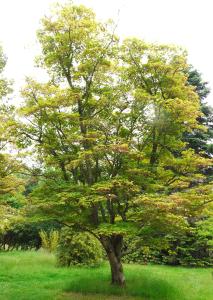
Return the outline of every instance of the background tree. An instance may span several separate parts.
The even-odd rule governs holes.
[[[188,70],[188,83],[192,86],[194,86],[195,90],[199,96],[200,102],[200,108],[202,115],[198,119],[199,124],[206,126],[206,131],[194,130],[190,133],[186,133],[185,137],[185,141],[189,143],[189,147],[195,149],[196,153],[203,152],[206,156],[211,157],[213,153],[212,141],[213,137],[213,111],[212,107],[207,104],[205,100],[208,95],[210,91],[209,86],[208,88],[208,83],[203,81],[201,74],[195,69],[191,66]]]
[[[1,227],[1,231],[8,227],[9,223],[9,219],[13,217],[16,213],[15,209],[16,205],[21,199],[21,193],[23,189],[23,181],[15,175],[20,167],[19,164],[11,153],[12,148],[11,147],[12,136],[11,135],[14,123],[13,121],[14,111],[13,107],[7,103],[6,97],[11,91],[11,82],[4,78],[3,73],[6,63],[6,58],[0,46],[0,207]]]

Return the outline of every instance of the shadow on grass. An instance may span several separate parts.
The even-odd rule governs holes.
[[[142,299],[137,297],[138,298],[127,296],[125,296],[121,298],[121,296],[116,296],[110,295],[112,296],[101,294],[84,294],[76,293],[70,292],[72,293],[66,293],[61,295],[56,299],[59,300],[79,300],[135,300]],[[143,298],[143,300],[147,300],[145,299]]]
[[[76,292],[84,294],[102,294],[106,295],[129,296],[139,297],[139,299],[167,300],[174,300],[179,299],[184,300],[184,296],[182,295],[180,290],[171,285],[167,280],[163,278],[163,279],[153,273],[150,272],[146,269],[141,270],[141,272],[134,272],[134,270],[127,268],[126,272],[126,276],[127,282],[126,287],[122,288],[117,287],[110,285],[110,276],[109,271],[106,267],[102,268],[92,269],[76,269],[75,274],[72,278],[69,283],[66,287],[64,291],[67,292]]]

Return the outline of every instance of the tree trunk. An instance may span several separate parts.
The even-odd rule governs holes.
[[[107,254],[111,269],[111,280],[112,284],[120,286],[124,286],[125,284],[125,279],[123,271],[123,269],[121,261],[121,253],[123,242],[123,237],[120,235],[115,235],[108,237],[105,236],[101,237],[101,241],[104,248]]]
[[[115,254],[116,253],[110,252],[112,253],[107,253],[108,258],[110,263],[111,271],[111,280],[112,284],[118,285],[120,286],[124,286],[125,284],[125,279],[123,271],[123,269],[121,261]]]
[[[150,157],[150,165],[153,167],[155,164],[157,160],[157,156],[158,144],[156,138],[156,130],[154,127],[153,132],[153,136],[152,149]]]

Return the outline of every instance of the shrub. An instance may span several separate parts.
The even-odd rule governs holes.
[[[131,237],[126,237],[124,241],[123,254],[122,260],[126,263],[133,263],[146,264],[149,262],[155,262],[157,253],[157,251],[147,246],[143,245],[143,242],[141,238],[137,236],[132,237],[130,236]]]
[[[51,230],[49,233],[43,230],[42,229],[39,233],[42,243],[42,248],[48,251],[48,252],[52,252],[56,251],[57,247],[59,243],[59,239],[60,235],[59,236],[59,231],[55,230]]]
[[[103,252],[102,247],[98,240],[89,233],[74,233],[71,229],[64,228],[61,233],[59,245],[57,251],[57,261],[59,266],[83,265],[94,266],[98,265],[102,262],[103,258]]]

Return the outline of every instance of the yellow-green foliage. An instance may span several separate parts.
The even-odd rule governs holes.
[[[57,251],[57,261],[59,266],[67,266],[78,265],[97,266],[102,262],[103,258],[103,250],[101,245],[97,239],[89,233],[85,232],[81,232],[77,233],[67,228],[63,228],[61,232],[60,242]]]
[[[43,230],[42,229],[39,233],[42,243],[42,248],[48,251],[49,252],[54,252],[56,249],[58,245],[60,236],[59,231],[55,230],[51,230],[49,233]]]

